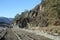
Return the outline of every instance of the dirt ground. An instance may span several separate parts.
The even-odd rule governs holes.
[[[8,27],[6,35],[0,40],[18,40],[18,39],[15,35],[13,31],[9,28]]]

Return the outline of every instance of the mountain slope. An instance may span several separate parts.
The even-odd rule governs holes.
[[[16,21],[16,25],[17,23],[21,28],[21,26],[24,27],[28,26],[28,24],[31,26],[35,26],[46,27],[50,25],[59,26],[60,24],[60,2],[59,4],[60,1],[58,0],[51,0],[53,1],[49,0],[42,0],[42,2],[36,6],[36,7],[31,10],[27,12],[25,11],[26,12],[22,12],[24,13],[18,16],[19,17]],[[27,16],[24,16],[25,15]]]

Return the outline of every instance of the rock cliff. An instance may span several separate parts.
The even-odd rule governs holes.
[[[28,27],[28,25],[33,26],[46,27],[50,25],[51,25],[59,26],[60,24],[60,11],[59,13],[60,7],[60,2],[59,4],[60,1],[58,0],[51,0],[53,1],[49,0],[41,0],[43,1],[32,9],[33,10],[23,12],[19,17],[20,18],[16,20],[16,24],[20,26],[19,27],[25,28],[23,27]]]

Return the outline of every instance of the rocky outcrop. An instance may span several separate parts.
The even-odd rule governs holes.
[[[22,12],[25,14],[21,16],[20,17],[17,21],[17,23],[19,26],[20,27],[24,28],[25,26],[26,28],[29,23],[31,26],[35,26],[46,27],[50,25],[58,25],[56,26],[60,25],[60,21],[58,20],[60,20],[59,16],[60,18],[59,14],[60,16],[59,12],[60,14],[59,9],[60,8],[59,5],[60,3],[56,0],[50,1],[52,0],[44,0],[34,8],[31,10],[27,12]],[[58,3],[57,4],[57,2],[58,2]],[[57,5],[58,5],[58,6],[57,7]],[[59,8],[58,9],[58,7],[59,7]]]

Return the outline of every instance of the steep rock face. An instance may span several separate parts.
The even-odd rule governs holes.
[[[58,0],[51,0],[53,1],[49,0],[44,0],[34,8],[31,10],[27,12],[24,12],[24,14],[25,16],[20,17],[18,22],[16,23],[18,23],[20,27],[27,27],[28,24],[32,25],[30,26],[35,26],[46,27],[50,25],[56,25],[56,26],[60,25],[60,2],[59,4],[60,1]]]
[[[29,14],[28,12],[30,18],[31,18],[30,24],[32,24],[32,26],[37,26],[44,27],[48,26],[47,20],[48,20],[46,17],[46,15],[44,11],[45,6],[45,2],[43,0],[43,3],[37,5],[34,9],[30,10]]]
[[[20,18],[18,22],[19,26],[22,27],[27,27],[28,23],[32,25],[30,26],[37,26],[44,27],[48,26],[47,19],[45,17],[44,10],[44,6],[43,6],[40,4],[38,4],[35,8],[29,11],[27,15],[29,15],[25,17],[25,16]],[[26,13],[25,14],[26,16]]]

